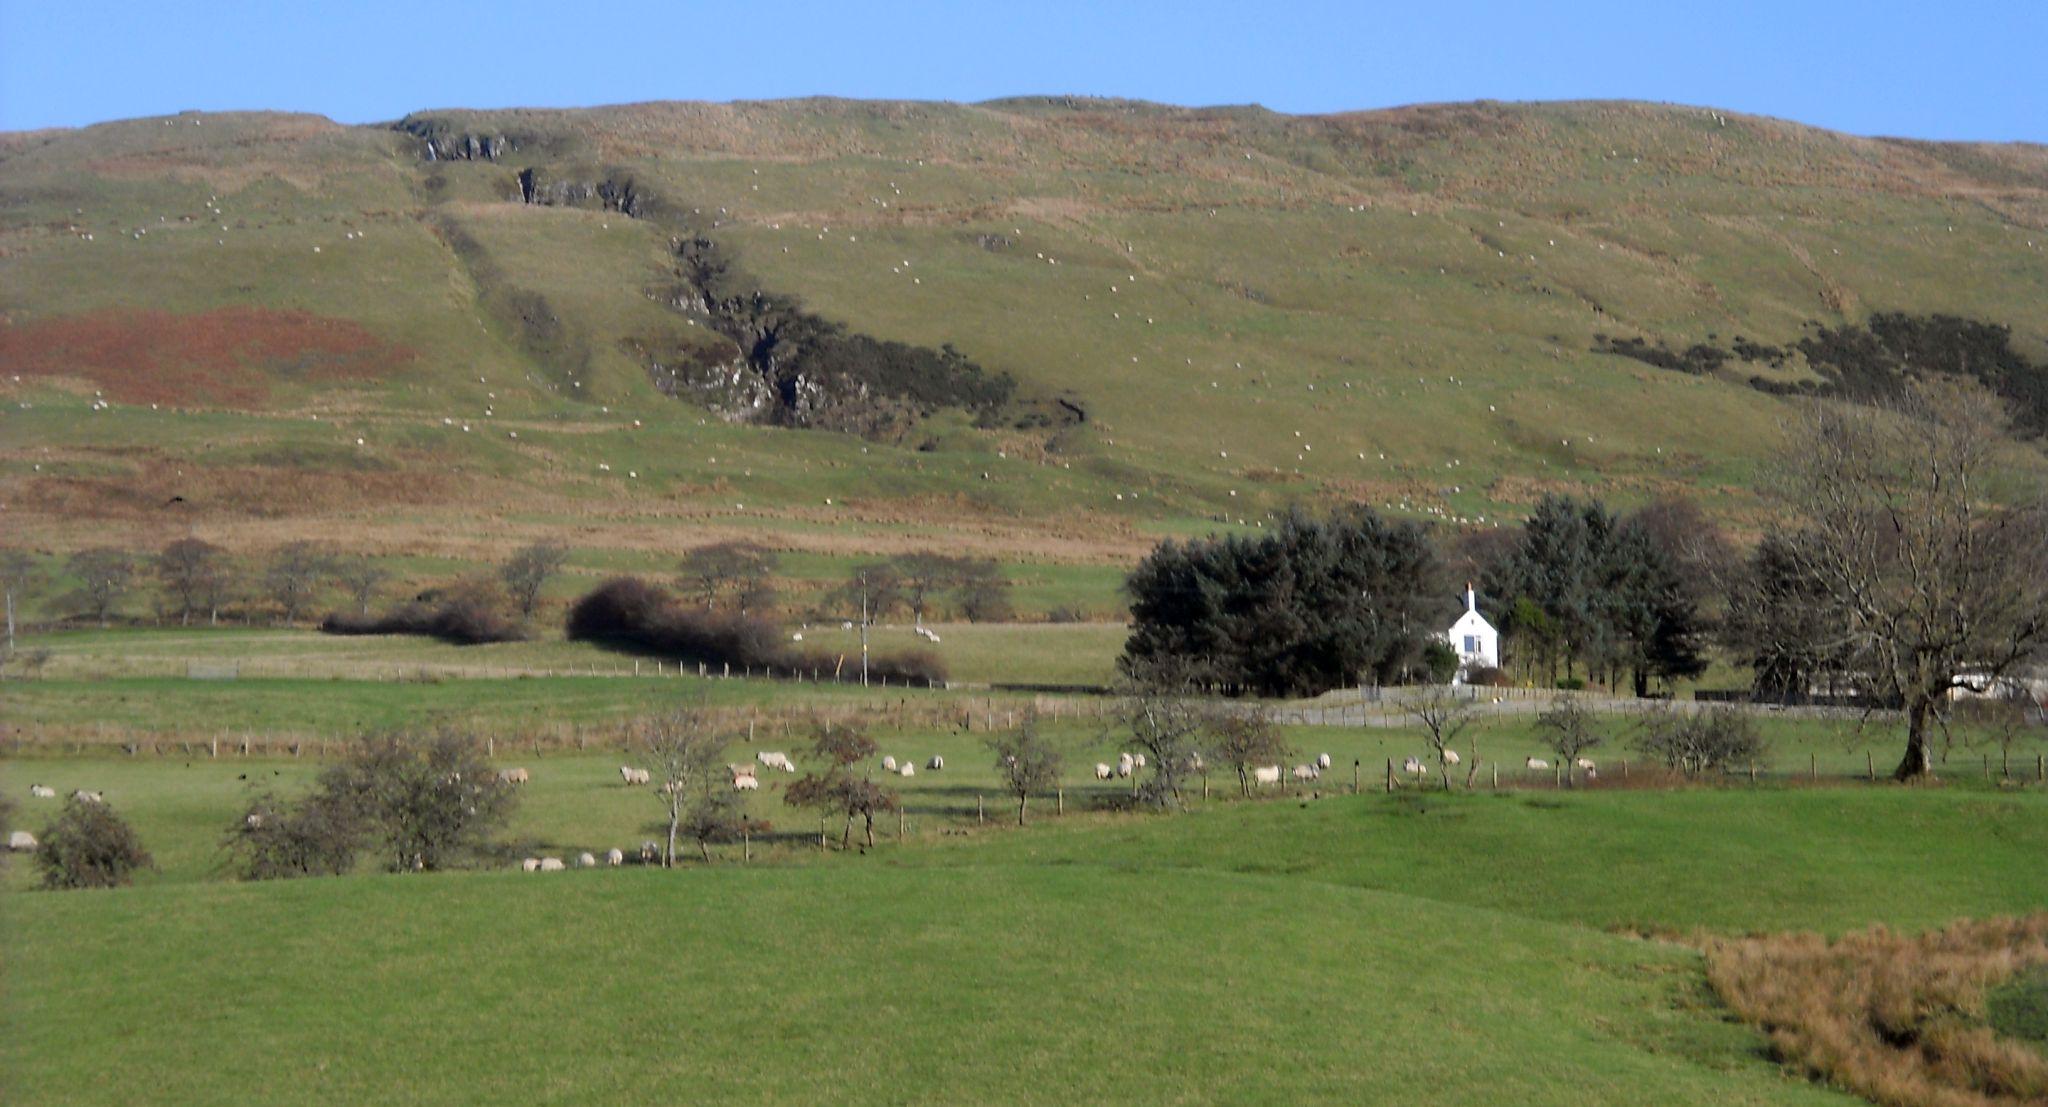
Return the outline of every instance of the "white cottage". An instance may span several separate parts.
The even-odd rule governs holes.
[[[1469,581],[1466,593],[1466,610],[1444,635],[1446,639],[1460,659],[1460,673],[1475,667],[1498,667],[1500,663],[1498,631],[1476,610],[1476,593]]]

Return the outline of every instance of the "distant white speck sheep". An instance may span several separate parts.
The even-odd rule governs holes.
[[[1403,771],[1410,775],[1420,775],[1425,771],[1422,761],[1418,758],[1412,756],[1405,759],[1403,763]]]
[[[561,859],[553,857],[540,858],[539,865],[539,872],[552,872],[563,871],[566,867]]]
[[[1318,755],[1316,759],[1316,764],[1319,769],[1326,770],[1330,769],[1333,763],[1331,755],[1325,752]]]
[[[938,771],[944,769],[944,760],[942,756],[935,755],[927,761],[926,768],[929,771]]]
[[[578,854],[576,858],[575,863],[578,868],[593,868],[597,866],[597,861],[595,857],[592,853],[586,851]]]
[[[39,798],[55,798],[56,794],[55,790],[47,786],[37,784],[31,786],[30,792],[32,797]]]
[[[1282,772],[1281,767],[1277,765],[1254,767],[1253,772],[1254,784],[1259,785],[1277,784],[1281,781]]]
[[[1311,781],[1320,777],[1320,770],[1311,764],[1300,764],[1293,767],[1292,774],[1297,781]]]
[[[32,833],[24,830],[17,830],[10,833],[8,841],[8,850],[15,852],[32,852],[38,848],[39,843]]]
[[[1460,765],[1462,760],[1458,752],[1450,749],[1443,750],[1443,760],[1446,765]]]
[[[1110,780],[1114,774],[1114,771],[1111,766],[1105,763],[1097,763],[1094,767],[1095,778],[1098,780]]]
[[[624,854],[619,848],[612,848],[607,851],[606,858],[607,865],[611,867],[618,867],[622,865],[624,860]]]
[[[1580,757],[1574,763],[1576,768],[1589,771],[1594,770],[1596,766],[1595,762],[1591,759]]]
[[[498,779],[504,784],[523,785],[529,783],[530,778],[528,770],[522,767],[503,769],[498,774]]]
[[[75,790],[70,799],[75,801],[95,804],[104,802],[102,793],[98,791],[81,790]]]
[[[539,858],[528,857],[523,860],[521,864],[522,870],[529,873],[541,870],[541,862]]]
[[[886,755],[882,758],[881,765],[885,772],[896,772],[898,768],[898,764],[896,758],[892,755]]]
[[[916,776],[916,770],[914,765],[906,761],[899,766],[898,773],[901,777],[908,778]]]
[[[619,771],[626,786],[640,785],[650,784],[651,776],[649,770],[626,766],[621,766]]]
[[[1533,771],[1548,770],[1551,766],[1547,760],[1540,758],[1531,757],[1526,760],[1525,764],[1527,769]]]
[[[642,863],[652,863],[658,859],[660,854],[660,848],[658,842],[647,840],[641,844],[639,851],[639,858]]]

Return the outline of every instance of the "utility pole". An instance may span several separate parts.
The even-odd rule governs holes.
[[[861,683],[863,688],[867,687],[869,682],[868,664],[869,660],[869,624],[867,582],[867,575],[864,571],[859,574],[861,589],[860,632],[861,664]]]

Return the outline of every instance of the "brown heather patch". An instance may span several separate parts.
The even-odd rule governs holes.
[[[1985,991],[2030,965],[2048,962],[2048,911],[2025,917],[1965,921],[1915,937],[1878,927],[1833,941],[1809,933],[1703,941],[1710,984],[1736,1014],[1765,1031],[1780,1058],[1888,1107],[1990,1107],[2048,1103],[2048,1058],[2019,1042],[2001,1037],[1984,1024]]]
[[[23,375],[89,379],[120,403],[245,408],[261,406],[276,380],[321,383],[380,377],[412,362],[417,355],[406,348],[388,343],[357,323],[302,312],[232,306],[192,315],[133,309],[115,309],[0,328],[0,363]]]

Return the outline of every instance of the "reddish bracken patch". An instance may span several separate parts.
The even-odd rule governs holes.
[[[384,341],[357,323],[302,312],[231,306],[190,316],[150,310],[116,309],[22,325],[0,325],[0,363],[12,374],[87,378],[118,402],[245,408],[261,406],[274,383],[321,383],[377,377],[410,363],[417,356],[410,349]]]

